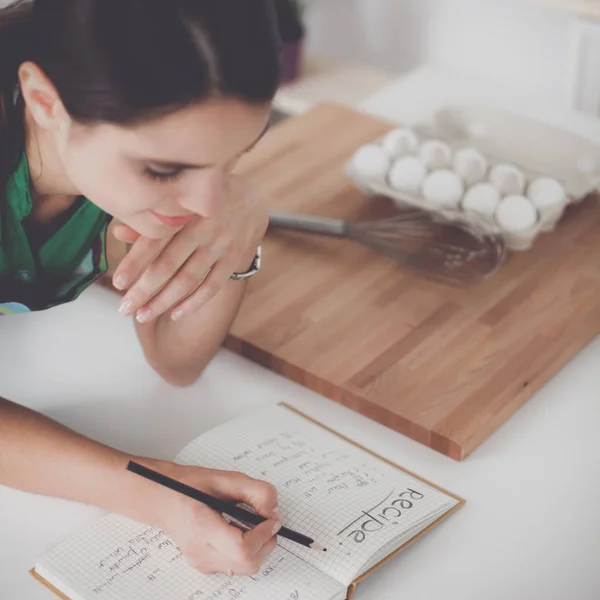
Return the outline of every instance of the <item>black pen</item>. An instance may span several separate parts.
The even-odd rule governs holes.
[[[258,525],[268,519],[244,509],[233,503],[215,497],[132,461],[127,465],[127,470],[165,487],[203,503],[219,513],[223,514],[250,525]],[[311,538],[283,526],[277,535],[317,551],[326,551],[325,547]]]

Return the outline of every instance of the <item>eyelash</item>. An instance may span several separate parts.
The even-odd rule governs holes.
[[[152,180],[161,183],[166,183],[176,181],[181,175],[183,171],[179,170],[167,173],[163,173],[157,172],[147,167],[144,172]]]

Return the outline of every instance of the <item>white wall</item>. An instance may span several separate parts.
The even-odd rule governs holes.
[[[572,17],[566,13],[537,6],[529,0],[312,0],[309,15],[309,49],[317,54],[371,64],[401,73],[424,63],[432,62],[483,75],[506,84],[537,93],[560,106],[570,106],[573,63]],[[0,7],[7,4],[12,0],[0,0]]]
[[[309,15],[310,36],[309,50],[334,58],[347,59],[375,65],[398,72],[403,72],[421,64],[431,62],[486,76],[512,86],[534,90],[561,105],[569,105],[573,62],[573,17],[563,12],[540,7],[526,0],[314,0]]]

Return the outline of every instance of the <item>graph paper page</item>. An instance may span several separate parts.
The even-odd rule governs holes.
[[[35,571],[72,600],[88,600],[95,598],[102,600],[233,600],[337,600],[345,597],[346,588],[283,548],[277,547],[256,577],[229,577],[225,575],[204,576],[189,566],[180,551],[167,534],[116,515],[109,515],[81,532],[44,557],[36,566]]]
[[[402,472],[284,407],[270,407],[227,423],[204,434],[181,452],[177,460],[184,464],[197,464],[218,469],[241,471],[253,477],[271,482],[278,489],[280,506],[285,516],[287,526],[314,539],[327,547],[327,552],[317,552],[281,538],[280,545],[348,587],[362,571],[364,566],[379,558],[381,548],[389,548],[392,540],[404,541],[406,532],[419,530],[418,524],[429,522],[432,516],[448,511],[457,503],[455,499]]]

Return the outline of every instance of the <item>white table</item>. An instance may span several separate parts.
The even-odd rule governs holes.
[[[117,314],[117,298],[103,289],[93,288],[75,303],[43,314],[0,318],[0,394],[39,410],[92,437],[129,451],[169,459],[202,431],[254,407],[285,400],[372,449],[468,499],[464,508],[359,587],[358,600],[431,600],[437,598],[468,600],[596,600],[600,595],[600,451],[600,338],[588,348],[466,461],[460,464],[223,350],[219,353],[199,383],[188,390],[175,390],[163,383],[145,364],[131,324]],[[52,600],[51,594],[27,574],[38,557],[102,513],[96,509],[59,500],[28,495],[0,487],[0,599],[5,600]]]

